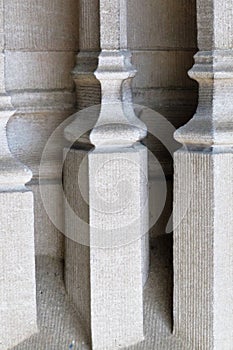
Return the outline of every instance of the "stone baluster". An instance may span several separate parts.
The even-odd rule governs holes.
[[[143,288],[148,272],[149,251],[148,244],[147,149],[139,141],[146,136],[146,126],[136,118],[133,109],[131,91],[131,81],[136,72],[131,63],[131,54],[127,47],[127,1],[112,1],[100,0],[101,51],[98,68],[95,74],[101,84],[102,94],[101,111],[97,122],[90,134],[90,143],[96,147],[89,152],[87,160],[76,148],[78,144],[66,154],[64,169],[64,188],[69,202],[78,215],[82,214],[89,224],[85,246],[79,244],[83,233],[75,232],[81,229],[69,216],[69,210],[66,211],[65,226],[67,238],[66,243],[66,262],[65,275],[67,291],[74,301],[79,311],[91,336],[93,350],[115,349],[128,346],[143,340]],[[77,199],[82,195],[77,188],[78,184],[72,184],[70,173],[76,174],[74,178],[78,181],[77,171],[81,163],[90,180],[85,184],[85,176],[80,177],[82,188],[89,193],[89,215],[86,215],[86,203]],[[70,140],[75,140],[75,136],[80,120],[76,120],[66,128],[65,135]]]
[[[233,320],[233,183],[233,45],[233,4],[231,0],[197,0],[198,40],[199,51],[195,57],[195,63],[188,75],[199,82],[199,104],[195,115],[192,120],[176,131],[175,139],[184,145],[175,155],[175,186],[174,193],[175,198],[174,262],[174,331],[176,335],[181,337],[195,349],[222,349],[227,350],[232,348],[233,340],[232,324]]]
[[[15,112],[12,107],[10,96],[6,94],[5,85],[5,63],[4,44],[5,40],[4,31],[4,21],[3,0],[0,3],[1,14],[0,43],[1,47],[0,58],[1,73],[0,74],[0,210],[1,214],[0,227],[0,244],[1,248],[0,261],[0,350],[9,349],[33,334],[37,331],[36,314],[36,295],[34,249],[34,228],[33,197],[32,192],[27,189],[25,185],[32,177],[31,171],[13,157],[8,147],[8,142],[6,132],[6,126],[9,119]]]
[[[110,1],[100,0],[101,52],[96,76],[101,83],[102,93],[102,104],[99,118],[90,136],[91,143],[95,145],[95,149],[89,153],[88,158],[89,165],[90,247],[91,313],[92,342],[94,349],[113,349],[130,345],[138,342],[143,339],[143,268],[144,241],[142,237],[147,233],[146,227],[148,218],[147,189],[147,149],[138,142],[146,135],[146,127],[136,117],[133,110],[131,94],[131,81],[135,74],[135,70],[131,64],[131,55],[127,47],[127,1]]]

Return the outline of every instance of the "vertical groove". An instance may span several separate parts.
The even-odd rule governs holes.
[[[175,155],[176,169],[175,186],[174,190],[175,194],[175,206],[179,202],[175,216],[182,219],[174,232],[174,316],[175,334],[184,339],[196,349],[213,349],[213,266],[214,252],[213,248],[214,232],[213,219],[214,221],[213,210],[214,203],[213,196],[213,160],[211,155],[199,153],[180,151]]]

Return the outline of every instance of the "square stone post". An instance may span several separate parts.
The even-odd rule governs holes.
[[[64,168],[64,186],[68,201],[79,216],[88,221],[88,228],[84,225],[83,230],[70,215],[70,211],[66,208],[65,227],[67,238],[66,243],[66,261],[65,278],[68,293],[74,300],[80,314],[84,319],[85,327],[91,338],[93,350],[114,350],[138,343],[143,339],[143,288],[148,272],[149,257],[148,234],[148,196],[147,149],[139,141],[146,136],[146,126],[137,119],[133,109],[131,91],[131,81],[136,72],[131,63],[131,54],[127,47],[127,1],[112,1],[100,0],[101,52],[96,77],[101,84],[102,98],[99,117],[90,135],[89,148],[94,146],[85,159],[85,150],[77,149],[77,145],[67,153]],[[77,119],[67,127],[65,132],[67,139],[74,140],[81,119]],[[75,176],[81,163],[83,172],[88,174],[88,182],[83,182],[84,177]],[[76,201],[84,192],[88,193],[86,201]],[[87,247],[81,247],[83,232],[87,237],[83,242]],[[87,204],[89,204],[89,215],[86,215]],[[78,189],[78,180],[80,180],[82,189]],[[88,116],[88,111],[86,117],[91,119],[91,109]],[[67,255],[72,250],[72,257]]]
[[[11,103],[10,97],[6,94],[5,87],[5,67],[4,44],[4,20],[3,1],[0,1],[0,44],[1,48],[0,57],[0,210],[1,214],[0,225],[0,245],[1,249],[0,258],[0,349],[3,350],[9,349],[33,334],[37,331],[36,312],[36,289],[35,278],[34,233],[33,194],[24,185],[30,180],[32,175],[30,170],[14,158],[9,150],[6,132],[6,126],[9,119],[14,113]]]
[[[233,338],[233,227],[233,90],[233,4],[231,0],[197,0],[197,7],[199,52],[195,55],[195,65],[189,73],[191,77],[199,82],[199,102],[196,114],[190,122],[176,132],[175,139],[184,145],[175,155],[174,222],[174,333],[185,340],[193,349],[207,350],[232,350]]]

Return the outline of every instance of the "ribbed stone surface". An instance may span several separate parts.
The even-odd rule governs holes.
[[[94,164],[98,167],[101,163],[101,156],[104,166],[113,162],[112,173],[111,166],[106,168],[111,172],[104,175],[108,177],[106,184],[109,189],[116,187],[117,203],[113,202],[110,206],[117,205],[117,211],[112,213],[107,211],[108,199],[103,197],[105,205],[102,209],[98,210],[98,199],[101,192],[94,201],[93,196],[97,191],[103,191],[102,186],[94,189],[88,195],[88,171],[93,173],[93,178],[89,178],[92,183],[92,187],[101,180],[105,167],[98,172],[93,169],[93,160],[89,161],[89,168],[87,163],[88,157],[87,151],[79,149],[72,149],[68,152],[64,165],[64,187],[66,199],[77,216],[85,222],[86,226],[81,225],[68,208],[66,209],[65,220],[66,241],[65,246],[65,283],[67,292],[75,307],[81,317],[85,326],[86,338],[93,341],[93,348],[102,349],[112,349],[119,344],[131,344],[143,338],[142,329],[142,289],[148,277],[149,252],[146,232],[147,226],[147,198],[143,191],[134,191],[138,186],[143,189],[147,170],[146,165],[142,161],[146,150],[142,145],[140,149],[130,149],[125,152],[120,151],[115,153],[97,154],[97,159]],[[90,194],[93,206],[90,210],[91,219],[100,218],[99,214],[103,216],[101,229],[98,222],[90,223],[88,200]],[[129,187],[125,195],[121,188]],[[134,327],[134,332],[130,329],[133,321]],[[96,177],[99,172],[100,180]],[[135,323],[137,318],[138,330]],[[120,186],[116,185],[119,180]],[[112,176],[114,172],[117,176]],[[127,168],[129,173],[127,177]],[[140,185],[140,176],[142,176]],[[88,226],[89,222],[92,226]]]
[[[146,233],[147,200],[145,190],[147,175],[146,149],[142,146],[133,148],[116,150],[111,152],[103,149],[91,152],[88,156],[89,161],[90,193],[90,255],[91,305],[91,317],[93,349],[115,349],[132,345],[143,340],[143,281],[142,268],[144,257],[147,253],[142,247],[143,242],[142,238]]]
[[[198,15],[198,19],[199,35],[198,33],[199,48],[200,50],[223,49],[233,49],[233,28],[232,24],[233,18],[232,4],[231,0],[226,1],[220,0],[206,0],[197,5]]]
[[[43,349],[48,350],[52,349],[61,350],[71,348],[82,350],[91,350],[90,344],[86,340],[83,324],[83,320],[75,310],[66,295],[63,282],[63,263],[61,261],[47,257],[39,257],[37,260],[37,279],[38,307],[39,315],[38,319],[40,332],[26,341],[17,346],[14,350],[39,350]],[[172,301],[172,239],[170,235],[159,237],[151,243],[153,247],[151,255],[151,270],[148,282],[145,288],[144,295],[145,340],[141,343],[126,349],[129,350],[193,350],[193,348],[183,341],[172,334],[172,317],[171,313]]]
[[[200,153],[189,153],[179,152],[175,154],[175,170],[174,207],[176,211],[174,214],[175,219],[174,246],[174,333],[182,338],[192,345],[193,349],[212,349],[213,341],[213,276],[213,253],[214,231],[213,200],[210,195],[213,194],[213,180],[211,172],[211,166],[213,163],[210,155],[204,155]]]
[[[74,303],[75,307],[83,321],[86,337],[89,342],[91,338],[90,315],[90,294],[91,290],[90,279],[90,248],[89,244],[90,240],[89,233],[89,213],[88,198],[85,194],[88,196],[88,176],[87,151],[83,150],[77,150],[71,149],[67,154],[64,164],[64,193],[67,200],[75,215],[86,223],[86,226],[82,226],[74,219],[69,210],[65,209],[65,230],[66,234],[65,243],[65,267],[64,274],[66,291],[71,301]],[[80,175],[83,181],[80,183]],[[79,169],[82,164],[82,170]]]
[[[99,11],[99,0],[79,0],[79,40],[80,44],[79,47],[80,51],[85,51],[90,52],[95,51],[99,51],[100,30]]]
[[[127,2],[123,0],[122,2],[118,0],[113,2],[112,1],[100,0],[100,24],[101,22],[100,30],[101,44],[101,48],[107,50],[113,50],[126,49],[128,48],[127,41]]]
[[[31,187],[35,196],[35,232],[36,254],[42,254],[59,257],[63,256],[63,241],[60,233],[47,216],[42,203],[38,181],[39,168],[42,152],[49,137],[62,121],[75,112],[76,97],[71,72],[75,65],[75,55],[78,49],[78,17],[79,13],[78,1],[72,0],[37,1],[23,0],[10,0],[4,2],[5,50],[5,61],[6,65],[5,74],[6,89],[11,93],[13,107],[17,112],[11,119],[7,128],[9,146],[14,156],[19,159],[33,171],[33,183]],[[43,175],[56,184],[57,178],[57,158],[50,161],[47,173]],[[50,205],[61,207],[59,203],[50,203]]]
[[[93,350],[111,350],[133,345],[143,340],[143,288],[148,272],[149,258],[148,235],[148,194],[147,190],[148,174],[147,149],[139,143],[146,134],[146,127],[135,115],[132,103],[131,88],[131,81],[135,74],[135,70],[131,63],[131,54],[127,46],[127,1],[110,2],[105,0],[100,0],[100,39],[102,51],[99,56],[99,63],[95,75],[101,85],[102,93],[101,108],[98,119],[90,134],[90,143],[96,147],[88,153],[85,168],[88,180],[87,197],[89,201],[89,214],[83,201],[77,205],[73,199],[71,201],[80,212],[87,216],[89,226],[87,230],[89,250],[80,246],[79,232],[83,232],[80,223],[74,215],[72,221],[67,208],[65,222],[67,241],[66,257],[67,261],[65,270],[68,292],[78,309],[84,314],[87,331],[90,335]],[[92,91],[93,85],[98,86],[94,83],[95,55],[89,50],[89,45],[87,41],[82,53],[78,54],[74,75],[77,88],[84,85],[85,91]],[[72,176],[74,164],[78,163],[85,154],[77,150],[73,150],[66,162],[65,186],[68,190],[68,197],[75,198],[76,202],[83,194],[77,188],[79,184],[78,176]],[[66,137],[75,137],[75,121],[70,124],[65,133]],[[90,283],[84,286],[89,289],[86,298],[84,288],[80,283],[84,279],[83,275],[90,277]],[[88,11],[90,3],[81,3],[81,24],[84,20],[84,11]],[[75,265],[83,259],[90,265],[79,271],[81,264],[75,272]],[[95,29],[99,26],[95,15],[94,20]],[[81,27],[80,32],[84,37],[84,43],[87,38]],[[88,30],[93,31],[93,26],[88,25]],[[75,241],[73,247],[70,238]],[[72,260],[71,255],[79,261]],[[70,162],[73,156],[75,162]]]
[[[71,0],[55,0],[51,2],[44,0],[37,1],[23,0],[9,0],[5,2],[5,6],[6,42],[6,49],[11,50],[22,50],[36,51],[40,50],[47,51],[75,51],[78,44],[78,5],[77,1]]]
[[[182,49],[195,48],[196,46],[196,35],[195,0],[186,1],[186,0],[161,0],[154,1],[150,0],[143,2],[139,0],[128,0],[127,3],[129,19],[128,28],[128,43],[131,50],[142,50],[146,48],[153,50],[163,49],[169,51]]]
[[[70,72],[74,65],[74,57],[73,53],[59,52],[34,52],[6,51],[6,86],[7,90],[22,90],[27,89],[29,90],[36,89],[34,90],[64,89],[72,90],[73,84]]]
[[[172,51],[168,52],[164,50],[159,51],[154,51],[150,52],[144,51],[140,51],[134,52],[133,57],[133,62],[137,68],[140,74],[136,75],[134,82],[134,88],[148,89],[151,88],[173,88],[177,87],[190,89],[195,87],[195,82],[190,79],[187,79],[187,71],[191,68],[195,51],[185,52],[187,51]]]
[[[11,155],[8,142],[6,128],[8,121],[14,114],[10,96],[6,93],[5,64],[5,12],[4,1],[0,0],[0,31],[1,35],[0,62],[0,211],[1,215],[0,224],[0,320],[0,349],[5,350],[10,349],[22,341],[28,338],[37,332],[36,284],[35,275],[34,223],[33,202],[33,194],[24,185],[30,180],[32,175],[30,170]]]
[[[233,187],[232,182],[233,170],[232,166],[233,154],[222,153],[218,154],[210,153],[178,151],[175,155],[175,199],[174,204],[175,210],[174,253],[174,329],[175,334],[196,349],[221,349],[228,350],[232,348],[233,335],[232,331],[233,313],[233,296],[232,292],[233,284],[232,259],[233,233],[231,214],[233,209],[232,201]]]
[[[1,248],[0,261],[0,276],[1,280],[0,287],[0,349],[3,350],[9,349],[37,332],[36,307],[36,295],[35,274],[33,224],[33,196],[31,192],[25,190],[23,191],[0,192],[0,199],[1,216],[0,227],[0,244]]]

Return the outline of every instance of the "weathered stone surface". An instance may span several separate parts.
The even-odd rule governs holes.
[[[0,206],[1,212],[0,233],[1,248],[0,263],[0,274],[1,278],[0,289],[0,349],[8,349],[35,333],[37,329],[36,318],[36,305],[35,292],[34,229],[33,196],[24,186],[31,178],[31,173],[27,167],[15,160],[9,150],[6,134],[6,124],[9,118],[14,113],[11,109],[10,98],[6,94],[0,96],[1,111],[0,114],[0,133],[1,155],[0,188]]]
[[[159,51],[138,51],[133,53],[133,63],[137,68],[141,74],[136,75],[135,79],[133,84],[134,88],[147,89],[154,88],[182,88],[191,89],[195,87],[196,83],[190,79],[187,78],[187,71],[192,67],[193,61],[193,55],[196,51],[172,51],[168,52],[164,50]]]
[[[70,149],[67,153],[64,164],[64,194],[69,204],[76,216],[71,215],[71,211],[65,205],[65,230],[66,234],[65,247],[65,268],[64,273],[66,290],[69,297],[75,305],[75,308],[80,316],[81,321],[85,330],[86,342],[91,343],[91,328],[90,324],[91,316],[91,308],[90,295],[91,291],[90,280],[90,250],[89,213],[88,198],[89,192],[88,175],[87,150],[82,150]],[[86,225],[81,225],[75,219],[77,215]]]
[[[113,50],[126,49],[128,48],[127,39],[128,39],[127,34],[127,2],[123,1],[120,2],[118,1],[113,2],[109,1],[100,1],[100,28],[101,48],[105,50]]]
[[[195,0],[185,1],[187,0],[178,0],[174,2],[173,0],[156,0],[158,1],[148,0],[146,3],[139,0],[128,0],[127,4],[128,10],[128,43],[129,47],[132,51],[137,50],[149,49],[150,51],[162,49],[167,51],[192,48],[196,48],[196,19],[195,14],[196,8],[196,4]]]
[[[67,154],[64,166],[64,186],[65,194],[69,204],[79,218],[86,222],[87,226],[82,226],[67,209],[65,216],[65,230],[67,235],[65,249],[65,280],[67,292],[81,316],[82,321],[85,326],[87,339],[91,337],[90,331],[95,327],[95,317],[99,317],[99,312],[95,312],[96,305],[90,301],[95,300],[106,314],[107,324],[102,324],[110,338],[105,338],[104,333],[98,335],[98,339],[103,339],[100,348],[104,348],[104,342],[111,350],[114,344],[108,342],[117,335],[126,344],[130,338],[125,330],[130,324],[129,320],[131,307],[134,316],[136,317],[135,304],[131,304],[131,299],[137,299],[137,309],[142,301],[142,288],[146,281],[148,274],[148,256],[149,258],[147,228],[147,198],[142,198],[140,192],[136,191],[137,186],[144,186],[142,179],[147,173],[146,162],[143,171],[141,163],[144,157],[139,155],[136,149],[118,153],[103,154],[105,161],[110,162],[116,158],[116,163],[122,162],[122,167],[118,168],[119,177],[117,179],[109,173],[106,184],[114,189],[117,182],[124,183],[127,187],[131,187],[129,193],[124,191],[117,194],[125,206],[117,211],[115,221],[112,215],[105,210],[101,210],[105,216],[103,220],[107,229],[113,219],[113,236],[107,233],[108,239],[104,241],[104,227],[100,234],[100,241],[92,244],[90,241],[91,233],[89,226],[88,201],[88,173],[87,154],[86,150],[72,149]],[[106,303],[112,303],[114,308],[118,302],[114,297],[111,302],[106,295],[95,296],[95,291],[99,288],[91,289],[89,288],[99,283],[106,283],[105,280],[109,281],[104,289],[109,288],[109,293],[123,293],[117,314],[111,317],[113,323],[109,323],[109,307],[104,308],[106,298]],[[108,260],[108,270],[105,274],[103,267],[98,269],[96,265],[93,274],[93,282],[90,276],[94,263],[90,258],[93,254],[104,255],[98,262],[105,265]],[[136,279],[132,282],[130,276],[135,276],[136,270],[141,279],[136,290]],[[129,266],[125,259],[130,254],[134,263],[129,273]],[[93,239],[98,239],[98,227],[94,224]],[[129,315],[124,317],[125,327],[122,326],[122,315],[125,311]],[[133,293],[132,298],[128,298],[124,293],[128,289],[127,295]],[[122,261],[122,273],[120,272],[119,261]],[[110,270],[109,259],[114,259]],[[126,201],[123,196],[130,200],[126,208]],[[94,247],[99,244],[101,248],[107,245],[107,249]],[[100,166],[100,159],[97,159],[96,166]],[[117,221],[121,222],[119,229],[117,230]],[[142,145],[142,155],[146,150]],[[114,166],[111,171],[117,172]],[[135,205],[135,201],[139,204],[139,208]],[[94,209],[98,203],[95,200]],[[93,189],[89,193],[96,193]],[[105,204],[109,207],[109,201]],[[118,331],[119,323],[121,331]],[[124,230],[124,223],[127,227]],[[135,286],[132,289],[131,283]],[[118,273],[114,272],[118,268]],[[109,332],[113,332],[111,337]],[[127,222],[122,223],[123,219]],[[122,312],[119,311],[122,306]],[[129,306],[126,306],[129,301]]]
[[[99,51],[100,43],[100,25],[99,0],[80,0],[79,3],[79,48],[81,52],[94,52]]]
[[[201,4],[197,6],[198,16],[198,39],[199,49],[202,51],[206,50],[225,49],[233,49],[233,31],[232,22],[233,16],[232,9],[232,5],[231,1],[211,0],[206,0]]]
[[[99,81],[96,78],[94,74],[98,64],[98,59],[99,51],[84,51],[79,53],[77,56],[77,63],[73,71],[73,76],[76,86],[77,101],[77,105],[78,111],[88,107],[95,105],[100,104],[101,96],[101,90]]]
[[[78,2],[73,0],[54,0],[52,3],[45,0],[38,1],[22,0],[10,0],[5,2],[6,43],[6,49],[9,50],[50,51],[75,51],[78,45]]]
[[[86,231],[75,223],[67,210],[66,215],[66,231],[69,238],[66,240],[65,263],[65,276],[66,288],[79,313],[86,330],[87,339],[90,339],[90,331],[95,329],[97,339],[92,337],[92,341],[98,344],[93,346],[101,349],[106,348],[112,349],[117,345],[110,339],[125,339],[125,342],[134,342],[139,338],[129,339],[134,333],[129,334],[127,330],[134,321],[134,331],[138,336],[138,331],[134,319],[129,322],[129,318],[137,316],[137,311],[142,302],[142,292],[138,293],[143,286],[142,275],[142,269],[148,268],[143,261],[142,257],[145,252],[141,235],[143,221],[142,217],[138,218],[138,213],[146,211],[144,199],[139,199],[140,208],[134,208],[134,201],[140,194],[131,187],[130,192],[130,203],[127,208],[115,214],[116,220],[125,218],[125,230],[122,225],[117,232],[115,223],[113,247],[111,247],[111,240],[105,241],[101,237],[100,245],[107,244],[107,248],[98,248],[98,243],[90,242],[91,229],[87,224]],[[88,193],[88,168],[86,151],[71,149],[67,155],[64,168],[64,187],[67,200],[77,215],[88,224],[89,222],[86,198]],[[131,173],[132,165],[139,161],[137,151],[129,151],[128,159]],[[122,159],[121,153],[116,156],[122,165],[127,164],[125,153]],[[142,168],[138,167],[135,171],[139,171],[136,182],[133,186],[139,185]],[[135,215],[135,222],[129,225],[129,214]],[[110,305],[118,310],[116,314],[109,311]],[[98,329],[95,324],[99,324],[100,309],[103,317]],[[111,297],[112,293],[122,295],[122,298]],[[110,222],[107,218],[108,216],[114,217],[106,212],[104,221]],[[123,175],[127,172],[127,168],[120,169]],[[127,181],[127,177],[123,176],[119,182]],[[105,156],[111,161],[113,153]],[[95,226],[93,239],[97,239]],[[105,316],[108,321],[107,324],[103,324]],[[96,258],[102,267],[96,265]],[[147,276],[148,272],[144,270],[143,276]],[[108,269],[105,273],[104,266],[108,265]],[[129,268],[130,260],[134,265]],[[75,184],[70,180],[76,178]],[[101,293],[96,295],[98,288]],[[106,232],[101,230],[101,236]],[[97,193],[93,189],[90,193]],[[119,192],[120,198],[124,194]],[[98,159],[96,165],[100,165]],[[90,290],[90,286],[96,287]],[[140,317],[142,323],[142,311]],[[98,345],[100,339],[102,345]],[[92,168],[89,171],[95,172]],[[103,288],[103,283],[107,284]],[[137,174],[133,173],[131,177]],[[101,286],[97,287],[99,282]]]
[[[78,110],[89,107],[96,104],[99,104],[101,99],[100,94],[100,84],[93,73],[97,69],[98,61],[98,57],[100,49],[100,29],[99,6],[99,0],[81,0],[79,3],[79,40],[80,44],[79,47],[80,51],[77,56],[76,61],[76,65],[72,73],[76,85],[77,99],[77,104]]]
[[[171,0],[161,0],[155,1],[151,0],[144,2],[137,0],[130,0],[127,2],[128,12],[128,38],[129,48],[131,49],[133,62],[136,67],[138,72],[133,82],[133,90],[134,102],[150,107],[161,113],[178,128],[189,120],[195,111],[197,100],[197,84],[189,79],[186,73],[193,63],[192,55],[195,51],[197,46],[196,25],[196,1],[190,1],[178,0],[175,2]],[[170,159],[163,158],[167,163],[171,163]],[[159,155],[158,151],[155,155]]]
[[[55,93],[25,93],[23,97],[19,94],[13,94],[13,101],[15,106],[18,106],[18,112],[13,116],[8,124],[7,129],[8,140],[12,154],[29,167],[33,173],[33,179],[30,185],[30,189],[34,192],[35,228],[35,247],[36,255],[48,255],[56,257],[62,257],[64,249],[63,245],[64,241],[63,237],[59,231],[53,224],[45,211],[40,192],[39,179],[39,169],[42,153],[47,141],[55,129],[63,122],[64,118],[69,116],[73,111],[74,95],[67,93],[63,93],[63,98],[60,92]],[[54,186],[58,180],[58,165],[61,161],[62,157],[62,153],[54,152],[53,157],[50,161],[45,174],[42,175],[47,179],[47,187],[49,182]],[[62,199],[56,198],[57,201],[50,199],[51,205],[60,208],[62,207]],[[62,100],[64,109],[62,112]]]
[[[57,212],[57,217],[60,217],[62,222],[64,214],[63,213],[62,198],[58,192],[56,198],[54,195],[55,190],[54,189],[57,185],[54,177],[52,183],[48,180],[47,184],[40,184],[36,181],[32,181],[28,186],[34,195],[34,208],[35,222],[34,226],[35,234],[35,252],[36,256],[40,255],[53,257],[54,258],[64,258],[64,237],[63,232],[59,232],[60,227],[55,226],[45,208],[44,203],[41,197],[41,191],[45,192],[46,190],[48,193],[48,197],[47,201]],[[49,191],[50,189],[52,194],[49,198]],[[45,185],[45,190],[40,187]]]
[[[43,149],[51,134],[59,125],[66,118],[74,113],[76,101],[71,71],[75,64],[75,55],[78,49],[78,22],[79,8],[77,0],[56,0],[51,3],[47,1],[10,0],[5,2],[4,7],[5,40],[6,84],[7,91],[11,94],[13,107],[17,111],[8,124],[7,129],[9,146],[14,156],[32,169],[33,177],[30,186],[34,193],[35,203],[35,232],[36,254],[40,254],[61,257],[63,253],[63,242],[61,234],[53,225],[45,211],[41,199],[38,179],[40,162]],[[47,182],[57,183],[57,158],[51,160],[45,176]],[[62,159],[62,152],[59,158]],[[59,205],[59,201],[54,206]]]
[[[131,79],[135,76],[135,71],[130,61],[131,55],[127,48],[127,10],[126,1],[115,3],[100,1],[101,39],[101,51],[96,77],[100,80],[102,89],[102,107],[96,124],[90,135],[90,141],[97,147],[88,154],[89,173],[90,253],[91,310],[91,329],[93,349],[115,349],[137,343],[143,339],[143,272],[147,273],[148,259],[148,250],[142,238],[148,231],[147,162],[147,151],[145,147],[137,143],[146,135],[145,125],[137,119],[132,106],[132,99],[130,87]]]
[[[12,191],[0,193],[0,202],[1,214],[0,229],[1,233],[0,238],[1,251],[0,260],[0,274],[1,278],[0,289],[0,349],[5,350],[10,348],[34,334],[37,330],[36,317],[36,298],[35,273],[33,225],[33,194],[25,189],[24,191]]]
[[[174,247],[174,333],[189,343],[192,348],[205,349],[231,349],[233,338],[232,326],[233,318],[233,293],[232,258],[233,252],[232,229],[233,225],[232,214],[232,196],[233,192],[232,177],[232,91],[233,77],[232,73],[233,57],[231,41],[232,33],[231,19],[232,15],[232,1],[197,1],[198,14],[199,46],[201,50],[195,57],[195,65],[188,74],[200,83],[199,102],[196,114],[189,122],[175,133],[175,138],[185,146],[175,156]]]
[[[197,45],[196,24],[196,1],[174,0],[150,0],[142,2],[141,0],[130,0],[127,2],[128,12],[128,45],[132,52],[132,60],[138,72],[133,82],[133,92],[134,102],[151,108],[162,115],[177,128],[187,122],[193,115],[196,109],[197,103],[197,83],[191,81],[187,75],[187,70],[190,69],[193,63],[193,54],[196,50]],[[148,134],[146,141],[147,146],[152,149],[155,156],[160,160],[167,178],[167,188],[168,192],[166,208],[160,219],[151,231],[152,236],[156,236],[164,232],[165,222],[172,212],[172,187],[169,182],[173,174],[173,169],[172,158],[165,153],[162,145]],[[154,123],[159,129],[159,123],[155,118]],[[155,183],[151,181],[151,187],[156,187]]]
[[[175,200],[174,205],[177,209],[174,213],[176,220],[180,219],[175,229],[174,240],[174,327],[175,334],[183,339],[194,348],[207,349],[231,349],[233,336],[232,331],[233,314],[231,305],[233,301],[232,288],[233,275],[232,270],[232,247],[233,243],[232,236],[233,232],[232,225],[232,195],[233,191],[232,178],[232,166],[233,154],[224,153],[208,153],[179,151],[175,156]]]
[[[143,232],[148,224],[142,220],[147,212],[146,198],[142,198],[140,192],[134,190],[144,185],[141,176],[145,176],[147,169],[145,168],[143,173],[139,160],[143,158],[136,150],[128,150],[128,154],[122,152],[99,155],[97,157],[104,157],[104,163],[112,161],[114,155],[115,162],[118,163],[118,169],[109,167],[108,178],[106,182],[110,188],[115,186],[117,181],[126,185],[117,193],[120,199],[119,208],[115,214],[107,213],[106,208],[107,203],[101,212],[104,217],[105,227],[99,231],[97,222],[93,224],[93,230],[89,225],[88,205],[87,200],[88,192],[96,196],[96,188],[88,191],[87,175],[88,171],[87,154],[85,150],[71,149],[67,154],[64,166],[64,188],[66,197],[71,207],[79,218],[86,222],[86,226],[77,225],[69,210],[66,211],[66,219],[65,272],[66,289],[80,316],[86,332],[87,341],[95,342],[94,347],[111,349],[121,342],[125,344],[137,342],[139,335],[143,338],[142,328],[143,319],[142,306],[142,289],[148,275],[148,261],[144,258],[149,255],[147,237]],[[109,320],[109,310],[110,306],[118,311],[110,312],[112,316]],[[111,222],[114,227],[112,233],[108,233]],[[93,328],[98,334],[97,339],[93,337]],[[91,198],[94,202],[94,209],[98,203],[95,198]],[[128,329],[133,321],[134,331]],[[135,318],[142,321],[137,323],[138,329],[135,325]],[[100,166],[100,159],[98,159],[94,166]],[[140,146],[142,153],[147,152],[144,147]],[[118,179],[113,176],[112,172],[119,174]],[[125,186],[130,187],[130,191],[125,191]],[[122,222],[117,230],[117,221]],[[99,217],[98,207],[95,215]],[[102,313],[102,322],[98,319]],[[135,272],[141,279],[136,279]],[[96,294],[96,290],[100,290],[100,294]],[[116,345],[111,339],[116,339]],[[108,266],[106,273],[104,266]],[[104,319],[109,321],[105,325]],[[75,183],[70,179],[76,179]],[[125,205],[121,206],[121,200]],[[100,323],[99,328],[95,326]],[[136,201],[139,207],[135,206]],[[88,169],[94,173],[93,169]],[[129,171],[130,175],[125,175]],[[133,265],[129,265],[131,260]],[[101,186],[97,190],[101,190]]]
[[[21,90],[35,90],[64,89],[73,90],[73,82],[70,73],[74,65],[74,54],[71,52],[32,52],[10,51],[6,51],[6,87],[8,91]]]
[[[80,350],[91,350],[90,342],[86,342],[83,332],[83,325],[78,315],[73,308],[73,304],[70,304],[64,289],[63,278],[63,264],[61,260],[48,257],[37,257],[37,277],[39,321],[40,332],[18,346],[13,350],[29,350],[34,349],[39,350],[53,347],[57,350],[63,350],[70,347]],[[172,247],[172,236],[162,235],[152,242],[154,248],[151,255],[151,272],[144,293],[145,336],[145,341],[139,344],[131,346],[126,350],[148,350],[152,349],[167,350],[191,350],[193,349],[172,334],[171,329],[172,322],[171,317],[172,275],[172,263],[170,258]]]
[[[189,73],[191,77],[192,77],[198,81],[200,85],[200,95],[198,108],[194,117],[184,126],[177,131],[176,136],[177,140],[193,147],[204,147],[208,149],[213,146],[222,148],[225,153],[224,146],[228,149],[231,148],[233,131],[232,128],[232,107],[231,100],[233,95],[232,86],[232,82],[233,76],[232,72],[233,60],[233,50],[212,50],[214,51],[200,52],[196,54],[195,59],[196,63]]]
[[[142,300],[143,292],[142,269],[144,251],[142,243],[143,230],[145,226],[144,222],[147,211],[147,198],[144,198],[144,182],[142,178],[146,171],[142,164],[145,158],[146,150],[142,145],[134,148],[114,150],[110,152],[104,149],[100,151],[96,150],[89,154],[90,202],[90,256],[91,266],[90,270],[91,276],[91,311],[92,339],[94,349],[112,349],[130,345],[143,339],[143,305]]]
[[[5,40],[0,55],[0,146],[0,210],[1,214],[0,227],[0,244],[1,248],[0,261],[0,349],[5,350],[10,348],[34,334],[37,330],[35,265],[34,234],[33,195],[24,185],[32,178],[31,171],[25,166],[13,157],[9,149],[6,131],[6,126],[9,119],[14,113],[11,103],[11,99],[5,90],[6,86],[5,75]],[[3,1],[0,1],[1,18],[0,25],[0,32],[3,33],[5,39],[4,16],[5,14]]]
[[[141,121],[137,119],[133,109],[130,83],[135,74],[135,70],[130,62],[131,56],[127,48],[127,29],[126,2],[114,3],[100,1],[101,41],[101,46],[103,50],[100,55],[98,68],[95,74],[102,87],[102,106],[99,118],[90,135],[89,146],[94,144],[96,148],[88,153],[79,149],[74,149],[69,152],[66,159],[64,185],[77,215],[83,214],[88,221],[87,232],[79,227],[77,219],[70,220],[69,209],[66,213],[65,225],[67,238],[66,243],[66,283],[67,289],[79,312],[83,315],[85,324],[88,324],[87,332],[92,342],[92,348],[96,350],[109,349],[115,349],[137,343],[143,340],[143,285],[147,279],[149,262],[148,228],[147,149],[138,142],[146,135],[146,127]],[[93,72],[94,54],[82,53],[78,56],[78,65],[75,70],[75,76],[76,84],[85,80],[88,85],[93,78]],[[76,176],[76,181],[72,186],[68,183],[77,166],[77,172],[85,156],[87,156],[83,171],[88,172],[88,185],[86,189],[89,194],[89,216],[86,205],[81,197],[83,193],[78,187],[80,179]],[[65,134],[74,141],[76,121],[66,128]],[[88,267],[80,269],[83,263],[76,269],[74,264],[81,260],[90,262]],[[89,281],[85,286],[91,289],[86,294],[84,288],[80,283],[88,275]],[[83,236],[83,231],[87,234],[85,247],[81,247],[80,241]],[[87,56],[87,64],[82,60]],[[112,22],[110,32],[108,25]],[[75,241],[72,246],[71,238]],[[75,240],[75,229],[77,233]]]
[[[64,257],[65,257],[65,268],[64,273],[66,290],[69,297],[74,304],[85,330],[86,341],[91,344],[91,306],[90,295],[91,291],[90,278],[90,250],[89,213],[88,198],[89,192],[87,155],[91,145],[88,142],[85,149],[74,149],[66,150],[66,157],[64,163],[63,175],[65,196],[71,208],[77,217],[84,221],[84,226],[77,221],[70,210],[65,207],[65,232],[66,232]],[[100,84],[94,74],[98,64],[100,33],[99,8],[99,0],[79,0],[79,47],[80,51],[76,57],[76,65],[72,72],[76,87],[77,105],[77,109],[80,110],[100,103]],[[79,176],[77,177],[77,171],[81,178],[81,184]],[[84,197],[83,190],[86,195]]]
[[[5,54],[1,53],[0,58],[0,68],[1,66],[0,71],[0,92],[4,94],[5,92],[5,84],[4,73],[5,75],[4,70],[4,55]]]

